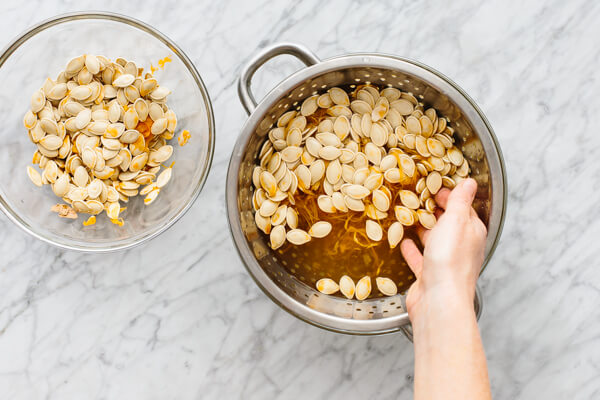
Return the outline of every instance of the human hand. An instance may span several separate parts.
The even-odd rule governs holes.
[[[414,322],[414,318],[427,303],[435,302],[441,304],[456,300],[473,303],[476,282],[483,262],[487,230],[471,206],[477,189],[477,182],[472,179],[467,179],[458,184],[453,190],[443,189],[436,194],[436,201],[441,210],[436,211],[438,221],[432,230],[419,229],[419,234],[425,250],[422,255],[413,240],[405,239],[401,244],[401,251],[409,266],[417,278],[407,293],[406,304],[410,319]]]

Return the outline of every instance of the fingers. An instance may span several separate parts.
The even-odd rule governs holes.
[[[401,252],[407,263],[417,278],[420,278],[422,270],[423,261],[423,257],[421,253],[414,242],[410,239],[405,239],[400,243],[400,248]]]
[[[435,196],[435,200],[437,205],[443,209],[446,209],[447,205],[448,198],[451,192],[448,188],[441,188]]]
[[[428,239],[430,230],[428,230],[419,225],[417,227],[417,233],[420,239],[422,244],[425,246]]]
[[[472,208],[471,206],[477,190],[477,184],[474,179],[468,178],[461,182],[452,190],[448,196],[445,209],[448,211],[470,215]]]

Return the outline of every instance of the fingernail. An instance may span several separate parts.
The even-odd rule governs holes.
[[[473,193],[474,194],[476,192],[477,188],[477,183],[474,179],[470,178],[467,178],[469,179],[466,179],[464,184],[465,188],[469,190],[469,192]]]

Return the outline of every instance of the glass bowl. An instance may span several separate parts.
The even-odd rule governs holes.
[[[0,147],[0,209],[17,225],[30,234],[46,242],[62,248],[94,252],[104,252],[133,247],[158,235],[178,220],[192,204],[199,194],[208,175],[214,149],[214,118],[208,93],[197,71],[187,56],[166,36],[144,23],[121,15],[94,12],[62,15],[40,23],[23,34],[7,47],[0,57],[0,119],[4,124],[0,132],[2,143]],[[37,147],[29,140],[22,118],[29,108],[32,93],[41,87],[47,77],[55,79],[71,58],[87,53],[107,56],[112,60],[122,56],[148,71],[152,65],[156,67],[159,60],[168,56],[173,60],[154,72],[158,82],[171,90],[167,103],[177,116],[178,120],[174,138],[170,142],[175,150],[168,162],[175,161],[172,178],[152,204],[143,205],[143,195],[131,198],[120,216],[124,219],[124,226],[113,225],[104,213],[98,214],[96,225],[82,226],[88,214],[81,214],[77,220],[60,218],[49,208],[63,201],[52,193],[50,185],[37,187],[29,179],[25,169],[29,165],[40,171],[32,162],[32,156]],[[190,131],[192,137],[184,147],[177,144],[177,137],[184,128]]]

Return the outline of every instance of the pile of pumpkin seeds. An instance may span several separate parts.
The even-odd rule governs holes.
[[[396,219],[387,229],[387,238],[390,248],[396,247],[403,238],[404,227],[419,224],[429,230],[436,224],[434,195],[443,187],[451,188],[469,175],[469,165],[462,152],[454,145],[453,130],[446,118],[438,116],[434,108],[426,108],[411,94],[392,87],[387,87],[381,90],[371,85],[362,85],[349,92],[335,86],[322,94],[316,93],[304,100],[298,109],[285,112],[273,126],[259,154],[259,164],[254,169],[252,178],[255,189],[252,199],[257,227],[270,237],[271,247],[275,250],[288,241],[295,245],[301,245],[313,239],[327,236],[333,228],[329,222],[320,220],[306,230],[298,228],[298,213],[294,208],[297,191],[319,195],[316,199],[319,209],[325,213],[364,213],[368,218],[365,224],[365,233],[370,240],[377,242],[383,240],[384,234],[380,221],[393,212]],[[348,299],[354,295],[360,300],[368,297],[371,291],[370,277],[363,277],[355,286],[351,278],[344,276],[339,284],[328,277],[317,282],[318,291],[330,294],[340,290]],[[388,278],[378,277],[376,281],[380,292],[387,295],[395,295],[398,287]],[[403,186],[396,198],[392,198],[391,184]]]
[[[169,182],[172,172],[170,166],[160,171],[162,164],[171,157],[174,148],[166,142],[173,138],[177,122],[176,114],[166,106],[166,100],[170,92],[149,73],[142,76],[143,70],[133,62],[118,57],[114,62],[105,57],[87,54],[72,59],[54,81],[48,77],[42,87],[32,95],[30,110],[24,115],[24,124],[31,140],[37,147],[32,160],[42,171],[41,175],[32,166],[27,167],[27,174],[36,186],[50,184],[54,193],[66,203],[52,208],[62,217],[77,218],[77,212],[95,215],[105,211],[112,222],[122,225],[123,221],[119,216],[122,209],[120,202],[127,203],[132,196],[145,195],[144,203],[148,205],[156,199],[161,189]]]

